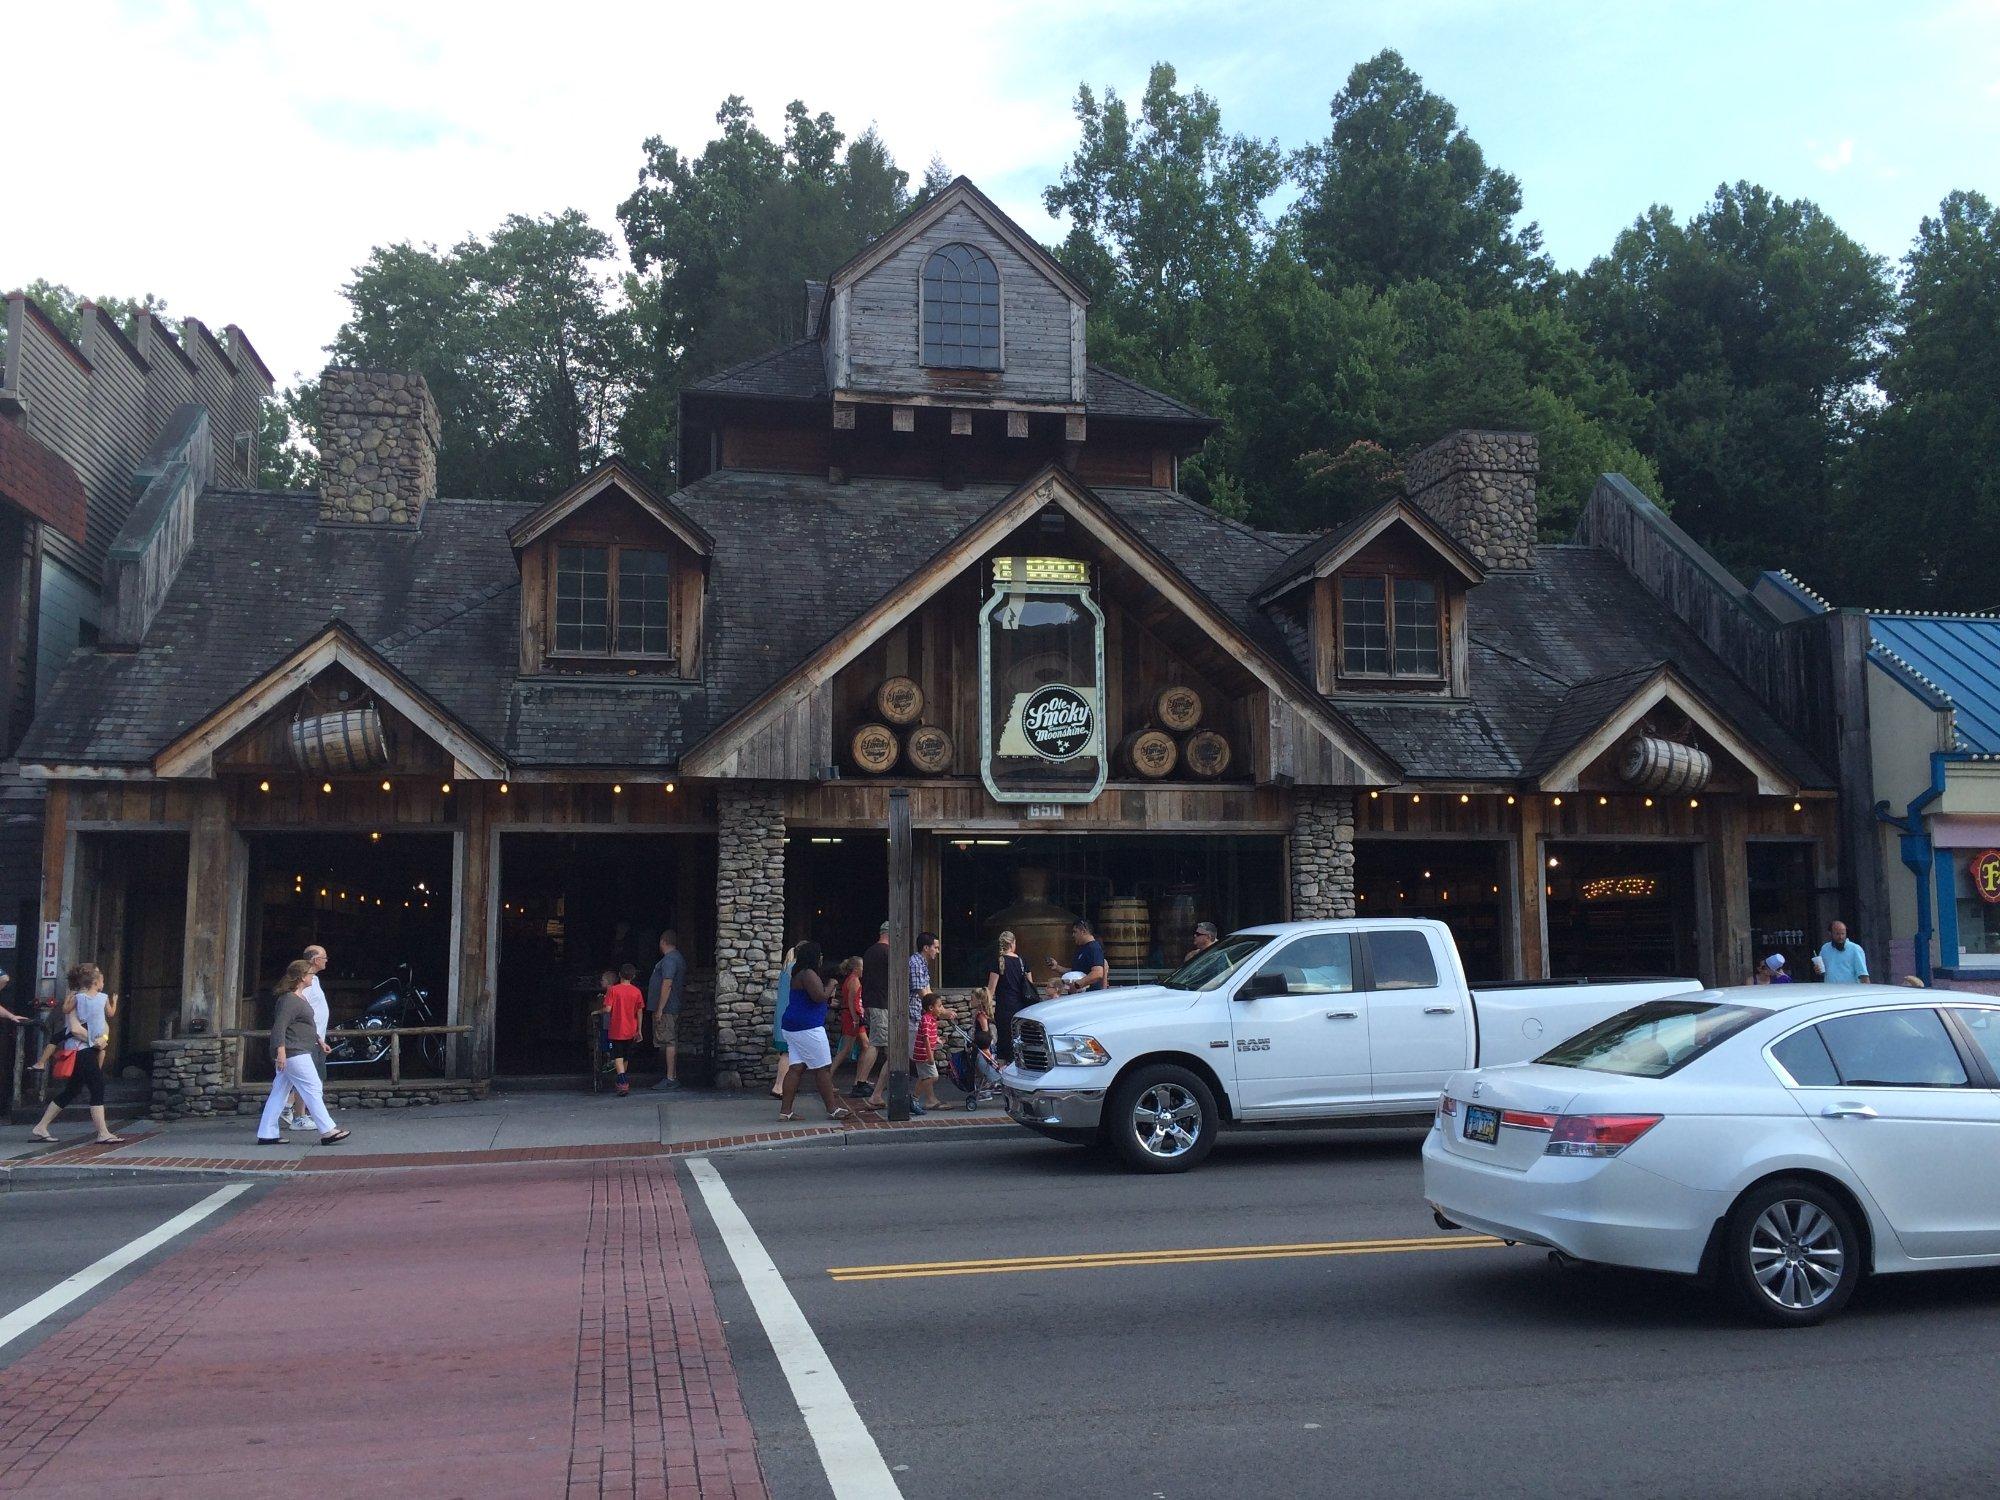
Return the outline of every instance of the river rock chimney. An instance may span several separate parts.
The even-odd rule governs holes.
[[[334,367],[324,371],[319,389],[320,521],[327,522],[405,526],[418,525],[425,503],[436,495],[440,415],[422,376],[412,373]]]
[[[1405,464],[1407,494],[1412,503],[1432,517],[1490,571],[1517,571],[1531,569],[1537,530],[1538,437],[1531,433],[1466,430],[1452,431],[1415,454]]]

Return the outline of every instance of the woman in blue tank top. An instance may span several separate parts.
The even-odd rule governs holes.
[[[831,1050],[826,1028],[829,1004],[834,997],[834,988],[822,973],[823,953],[819,943],[809,940],[796,945],[791,990],[779,1021],[789,1063],[783,1081],[780,1121],[794,1120],[793,1103],[801,1080],[809,1074],[828,1111],[829,1119],[850,1119],[853,1112],[836,1101],[831,1082]]]

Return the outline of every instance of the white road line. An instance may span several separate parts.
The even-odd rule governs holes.
[[[697,1157],[687,1164],[775,1353],[818,1452],[835,1500],[900,1500],[901,1491],[828,1356],[784,1280],[712,1162]]]
[[[252,1183],[242,1182],[225,1186],[184,1211],[72,1275],[0,1319],[0,1348],[25,1334],[53,1314],[215,1212],[251,1187]]]

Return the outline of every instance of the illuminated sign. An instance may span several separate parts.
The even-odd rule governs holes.
[[[2000,904],[2000,850],[1987,850],[1974,857],[1969,867],[1969,874],[1974,890],[1982,901],[1991,904]]]
[[[1581,896],[1587,901],[1614,899],[1644,899],[1654,895],[1657,888],[1657,881],[1651,876],[1625,876],[1593,879],[1583,882],[1580,887]]]

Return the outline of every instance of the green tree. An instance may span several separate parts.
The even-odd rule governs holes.
[[[1182,397],[1199,401],[1215,394],[1205,377],[1212,341],[1224,333],[1227,307],[1256,269],[1269,237],[1265,205],[1282,181],[1281,157],[1274,143],[1224,131],[1219,104],[1201,89],[1180,90],[1173,66],[1160,62],[1151,69],[1136,121],[1125,101],[1108,88],[1100,101],[1088,86],[1079,88],[1074,108],[1080,127],[1080,142],[1058,183],[1043,192],[1050,215],[1068,214],[1071,227],[1057,255],[1092,295],[1089,334],[1093,357]]]
[[[574,210],[532,218],[510,215],[489,238],[470,237],[448,251],[405,243],[376,248],[344,289],[352,310],[327,350],[337,363],[422,373],[440,409],[439,485],[442,493],[480,497],[546,497],[573,482],[608,453],[626,399],[630,346],[614,279],[604,267],[614,252],[610,239]]]
[[[1808,201],[1780,199],[1759,186],[1723,185],[1703,210],[1683,224],[1657,206],[1620,235],[1610,252],[1567,283],[1564,300],[1600,354],[1622,367],[1652,406],[1641,438],[1681,524],[1727,563],[1744,570],[1776,566],[1817,544],[1829,512],[1834,465],[1853,436],[1855,418],[1875,370],[1892,302],[1886,268]]]
[[[647,140],[638,186],[617,211],[635,274],[626,283],[637,353],[636,393],[619,432],[624,453],[665,480],[672,474],[678,397],[684,388],[711,373],[806,335],[803,282],[827,276],[909,209],[908,178],[872,130],[849,143],[828,113],[812,114],[797,100],[787,107],[782,140],[770,139],[740,96],[730,96],[716,113],[720,132],[698,155],[686,155],[657,137]]]
[[[1865,420],[1860,441],[1842,473],[1834,548],[1807,539],[1794,549],[1792,567],[1844,602],[1905,608],[1991,610],[1997,593],[1991,560],[2000,553],[2000,210],[1979,192],[1955,191],[1944,199],[1936,216],[1925,218],[1905,259],[1896,322],[1878,378],[1883,401]]]
[[[1289,165],[1301,192],[1290,213],[1305,261],[1335,286],[1360,285],[1380,291],[1398,283],[1427,280],[1461,292],[1476,304],[1487,304],[1541,284],[1551,272],[1536,224],[1515,225],[1522,208],[1520,184],[1513,175],[1488,166],[1482,149],[1459,123],[1454,106],[1428,89],[1397,52],[1388,49],[1355,66],[1331,106],[1332,126],[1326,139],[1294,154]]]

